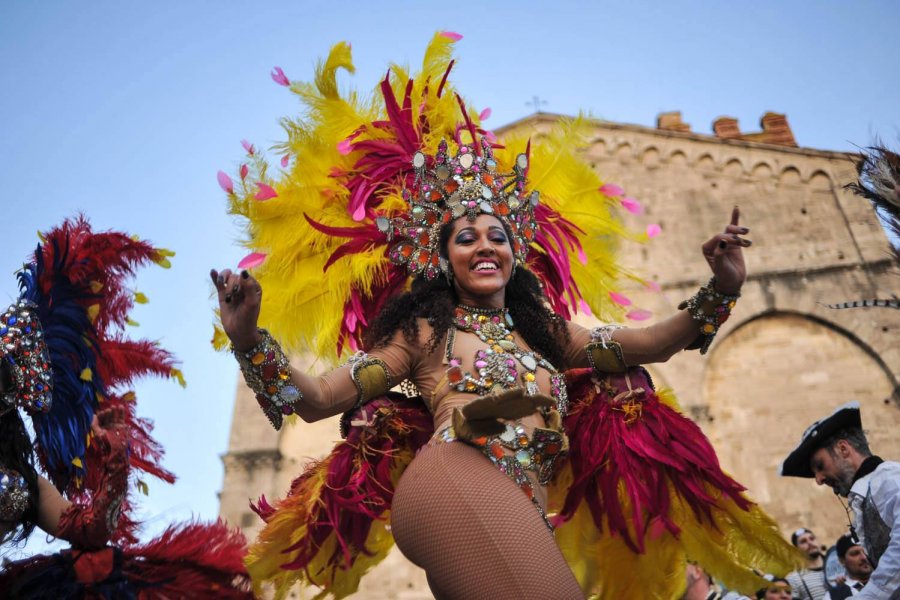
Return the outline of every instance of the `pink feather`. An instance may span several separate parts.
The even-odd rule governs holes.
[[[255,148],[251,143],[246,140],[241,140],[241,144],[242,146],[249,155],[254,155],[255,153]]]
[[[622,306],[629,306],[633,303],[628,297],[619,293],[610,291],[609,296],[613,302]]]
[[[455,42],[461,40],[464,36],[456,32],[450,31],[442,31],[441,34],[442,36],[451,40]]]
[[[281,68],[276,66],[270,74],[273,80],[278,84],[282,86],[288,87],[290,86],[290,82],[286,76]]]
[[[353,149],[352,146],[352,142],[350,138],[348,138],[338,143],[337,148],[338,152],[342,155],[347,155],[351,153]]]
[[[612,197],[618,197],[623,196],[624,192],[623,188],[618,185],[610,183],[607,183],[599,188],[599,191],[607,196]]]
[[[246,164],[242,164],[240,168],[240,176],[242,180],[245,180],[249,172],[248,166]]]
[[[279,196],[276,191],[270,186],[264,183],[256,183],[258,190],[254,197],[257,200],[262,201],[277,197]]]
[[[233,194],[234,192],[233,183],[231,178],[227,174],[220,170],[219,170],[217,174],[217,179],[220,186],[223,190],[229,194]]]
[[[281,164],[282,168],[286,168],[288,166],[290,159],[290,155],[285,154],[281,159]]]
[[[488,107],[483,110],[479,115],[479,121],[483,121],[487,119],[491,116],[492,112],[491,108]]]
[[[652,312],[642,309],[633,309],[626,314],[626,318],[637,321],[641,321],[649,319],[652,315]]]
[[[244,257],[238,264],[238,269],[252,269],[259,266],[265,261],[267,254],[254,252]]]
[[[639,201],[632,197],[625,197],[620,200],[620,202],[623,208],[632,214],[637,215],[643,213],[643,207]]]
[[[648,238],[652,238],[656,237],[661,234],[662,230],[659,224],[655,224],[648,225],[646,230],[646,234]]]

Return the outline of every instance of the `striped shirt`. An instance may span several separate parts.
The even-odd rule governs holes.
[[[786,580],[791,584],[793,598],[803,600],[822,600],[828,591],[823,569],[815,570],[804,569],[800,571],[790,573],[786,576]]]

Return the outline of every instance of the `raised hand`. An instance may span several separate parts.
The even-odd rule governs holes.
[[[703,254],[715,277],[717,291],[731,295],[738,293],[746,277],[746,269],[742,253],[742,249],[751,245],[751,241],[742,236],[748,234],[750,229],[739,225],[740,211],[736,205],[733,210],[730,223],[722,233],[715,235],[702,245]]]
[[[222,326],[237,351],[247,351],[257,344],[261,339],[257,329],[257,323],[261,305],[262,289],[258,282],[245,270],[237,274],[228,269],[218,272],[214,269],[210,271],[210,276],[217,290]]]

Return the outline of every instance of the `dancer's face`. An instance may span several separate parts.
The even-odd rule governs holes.
[[[464,216],[454,221],[447,247],[448,260],[453,272],[453,282],[460,301],[474,306],[499,308],[504,306],[506,285],[510,279],[514,262],[514,256],[510,240],[500,220],[491,215],[481,214],[473,222]]]

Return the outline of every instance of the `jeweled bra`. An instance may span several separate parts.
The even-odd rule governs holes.
[[[447,345],[447,359],[449,366],[447,375],[450,387],[458,391],[484,395],[516,387],[519,380],[529,395],[539,394],[535,373],[539,366],[550,373],[551,396],[556,402],[556,408],[563,417],[569,405],[563,375],[537,352],[520,348],[512,335],[514,324],[508,309],[485,309],[460,305],[455,309],[454,322],[455,328],[450,330]],[[456,330],[473,333],[489,346],[477,352],[474,363],[476,374],[462,370],[460,358],[452,356]]]

